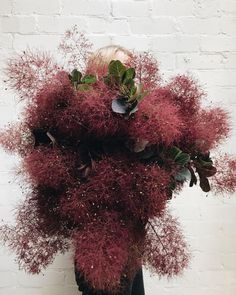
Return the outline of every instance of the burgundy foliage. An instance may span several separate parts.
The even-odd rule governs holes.
[[[154,144],[160,143],[168,146],[174,142],[179,140],[182,134],[181,132],[184,124],[180,114],[179,109],[176,105],[167,98],[166,100],[165,97],[166,93],[161,90],[156,89],[147,96],[139,105],[139,110],[135,116],[131,121],[128,127],[130,132],[130,136],[136,138],[147,140],[149,143]]]
[[[219,144],[225,139],[229,136],[229,133],[231,129],[229,122],[230,122],[228,112],[219,107],[214,108],[207,110],[200,110],[197,120],[194,125],[193,128],[195,132],[195,144],[196,142],[195,148],[200,151],[205,152],[215,148]]]
[[[0,134],[0,143],[5,150],[21,155],[21,163],[18,169],[29,187],[25,201],[20,204],[17,209],[15,226],[3,225],[0,229],[2,241],[16,253],[18,263],[30,273],[38,273],[54,260],[56,253],[68,250],[71,240],[75,248],[76,267],[82,272],[89,284],[97,290],[105,290],[114,293],[119,289],[123,274],[131,279],[142,263],[160,275],[174,276],[180,273],[188,265],[189,257],[188,248],[177,222],[167,211],[167,203],[173,193],[180,193],[185,181],[180,172],[183,168],[191,171],[193,184],[196,171],[207,189],[209,176],[212,190],[218,193],[233,193],[236,189],[236,159],[227,154],[217,159],[212,168],[208,152],[229,137],[230,125],[229,113],[219,107],[206,110],[201,107],[201,100],[205,95],[194,79],[185,75],[174,77],[167,85],[160,85],[160,78],[157,61],[147,52],[134,54],[130,63],[136,70],[136,83],[142,83],[143,87],[149,93],[137,104],[138,110],[127,116],[112,111],[112,101],[118,98],[119,93],[117,89],[106,84],[101,75],[97,76],[98,80],[85,90],[72,84],[69,78],[69,72],[72,66],[84,70],[82,62],[86,63],[91,46],[83,35],[78,35],[77,28],[67,32],[60,46],[64,52],[69,67],[62,70],[48,54],[27,52],[9,61],[7,72],[11,86],[18,91],[22,98],[27,98],[27,103],[22,113],[22,122],[9,124]],[[178,147],[182,157],[171,157],[172,147]],[[86,68],[86,74],[92,73],[93,69]]]
[[[68,225],[66,226],[67,221],[63,221],[56,212],[55,196],[55,192],[48,189],[35,188],[17,208],[16,215],[16,226],[3,225],[0,229],[0,236],[5,245],[16,254],[16,260],[21,268],[32,274],[39,273],[46,267],[54,261],[55,255],[59,252],[63,253],[69,249],[70,239],[70,233]]]
[[[145,262],[151,266],[152,271],[160,275],[164,275],[171,276],[180,274],[184,268],[188,266],[190,255],[187,249],[187,245],[185,241],[177,220],[172,217],[168,212],[167,212],[160,217],[153,219],[148,223],[147,232],[147,238],[145,250],[144,255]]]
[[[109,291],[116,291],[119,286],[122,273],[127,262],[129,251],[129,247],[132,246],[132,237],[130,234],[130,230],[121,219],[118,212],[101,212],[102,216],[95,218],[74,236],[76,250],[75,255],[76,263],[79,270],[83,272],[86,280],[90,283],[92,287],[98,290],[103,290],[104,288]],[[115,244],[114,241],[118,238],[119,239]]]
[[[98,137],[103,137],[121,134],[123,134],[126,127],[126,123],[121,116],[115,116],[111,111],[111,107],[112,99],[117,97],[117,91],[111,89],[102,81],[98,81],[95,86],[93,90],[87,92],[85,91],[77,91],[77,100],[73,107],[78,110],[80,115],[76,117],[79,118],[82,124],[86,129],[88,133],[92,133]]]
[[[200,103],[205,94],[204,93],[197,83],[197,81],[192,78],[192,77],[184,75],[179,75],[177,76],[172,78],[170,82],[167,86],[168,90],[169,88],[173,94],[170,98],[172,98],[173,99],[175,104],[180,107],[181,112],[186,119],[191,116],[195,114],[199,111],[200,107]]]
[[[154,57],[150,52],[144,52],[140,53],[134,52],[133,57],[129,63],[130,66],[135,68],[136,72],[136,82],[142,84],[145,89],[150,90],[155,88],[160,83],[161,79],[159,71],[159,65],[157,61]]]
[[[5,128],[0,131],[0,144],[4,149],[10,153],[17,153],[22,156],[27,154],[33,147],[34,143],[34,138],[32,134],[30,129],[28,128],[26,124],[22,124],[21,122],[16,122],[18,123],[9,123]]]
[[[67,153],[61,150],[56,148],[52,148],[38,147],[23,158],[22,163],[22,172],[27,174],[30,180],[34,185],[38,186],[38,185],[47,187],[58,188],[65,184],[69,185],[73,184],[74,180],[70,172],[74,165],[74,157],[72,153],[67,154]]]
[[[236,161],[235,157],[226,153],[225,154],[218,156],[215,160],[215,164],[216,162],[218,172],[212,177],[211,182],[213,192],[217,194],[231,194],[235,192],[236,184]]]
[[[43,52],[35,52],[28,50],[23,52],[8,60],[7,66],[5,71],[8,77],[7,81],[8,85],[19,93],[21,99],[31,99],[44,84],[48,80],[56,73],[60,70],[60,66],[54,60],[50,54]]]

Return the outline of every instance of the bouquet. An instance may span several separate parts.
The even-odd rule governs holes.
[[[0,230],[1,241],[15,252],[19,265],[31,274],[39,273],[51,263],[58,252],[63,253],[73,246],[76,267],[95,290],[115,293],[121,286],[121,277],[125,276],[131,279],[142,264],[158,275],[174,276],[188,266],[190,254],[178,222],[168,211],[168,203],[173,196],[180,193],[185,184],[190,186],[199,185],[204,192],[212,191],[219,194],[232,193],[236,190],[236,158],[226,153],[213,157],[209,152],[216,151],[221,142],[229,137],[231,129],[230,114],[220,107],[204,108],[201,101],[207,96],[196,81],[188,75],[176,75],[167,84],[161,80],[157,60],[148,52],[134,52],[126,65],[119,60],[111,60],[108,66],[99,67],[89,58],[92,46],[85,36],[75,28],[66,32],[58,48],[63,54],[63,64],[57,62],[49,53],[27,50],[8,60],[6,71],[8,85],[17,91],[24,105],[19,121],[10,123],[0,132],[0,143],[5,150],[20,155],[20,163],[16,168],[16,173],[22,180],[25,199],[16,207],[16,223],[12,226],[3,223]]]

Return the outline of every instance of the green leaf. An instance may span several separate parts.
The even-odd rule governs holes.
[[[86,75],[82,78],[81,83],[90,84],[92,84],[96,82],[97,80],[95,76],[93,75]]]
[[[182,182],[188,180],[192,179],[191,178],[191,174],[188,168],[185,167],[179,171],[175,176],[175,179]]]
[[[93,87],[88,84],[78,84],[77,87],[78,90],[83,91],[87,91],[93,89],[91,88]]]
[[[172,158],[175,160],[177,156],[181,154],[183,152],[177,147],[175,146],[171,148],[169,152],[170,152],[171,159]]]
[[[135,85],[134,80],[132,79],[127,79],[121,84],[125,85],[130,89],[132,89]]]
[[[130,92],[131,96],[135,94],[137,90],[137,87],[134,85],[133,85],[130,90]]]
[[[70,75],[70,77],[69,75],[71,81],[74,82],[78,82],[79,84],[82,76],[82,73],[76,69],[74,69]]]
[[[176,185],[177,185],[175,181],[172,180],[169,184],[169,186],[168,184],[169,189],[173,191],[176,187]]]
[[[133,68],[128,68],[124,73],[122,77],[122,83],[126,84],[127,82],[125,81],[129,80],[133,80],[135,76],[135,69]]]
[[[108,76],[103,77],[104,82],[108,85],[115,85],[113,84],[119,85],[121,84],[120,79],[120,77],[114,76],[110,74],[106,75]]]
[[[175,157],[175,162],[181,165],[183,165],[187,164],[190,160],[190,155],[186,153],[182,153],[182,152]]]
[[[119,78],[120,82],[123,75],[126,70],[125,66],[120,62],[122,61],[116,60],[112,60],[109,65],[109,74],[110,74],[115,77]]]
[[[110,75],[109,74],[105,76],[103,76],[103,79],[104,83],[109,84],[110,80]]]
[[[184,153],[177,147],[176,146],[172,147],[169,151],[170,157],[177,163],[181,165],[183,165],[187,164],[190,160],[190,155],[186,153]]]
[[[121,95],[121,96],[128,97],[129,97],[130,93],[130,92],[127,86],[123,84],[121,84],[119,88]]]

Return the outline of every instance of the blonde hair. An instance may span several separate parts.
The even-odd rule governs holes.
[[[108,45],[98,49],[90,55],[88,62],[88,65],[93,65],[93,67],[100,68],[106,66],[110,63],[111,60],[119,60],[123,63],[125,64],[131,57],[132,59],[132,52],[125,48],[121,46],[117,45]]]

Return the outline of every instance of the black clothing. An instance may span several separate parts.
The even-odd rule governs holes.
[[[137,272],[132,282],[128,282],[128,280],[124,277],[122,277],[121,281],[122,279],[121,285],[122,285],[126,286],[120,291],[115,295],[145,295],[143,277],[143,272],[141,267]],[[91,288],[87,282],[85,282],[84,278],[75,267],[75,276],[76,282],[78,286],[78,290],[82,292],[82,295],[112,295],[108,292],[98,291],[95,291],[92,287]]]

